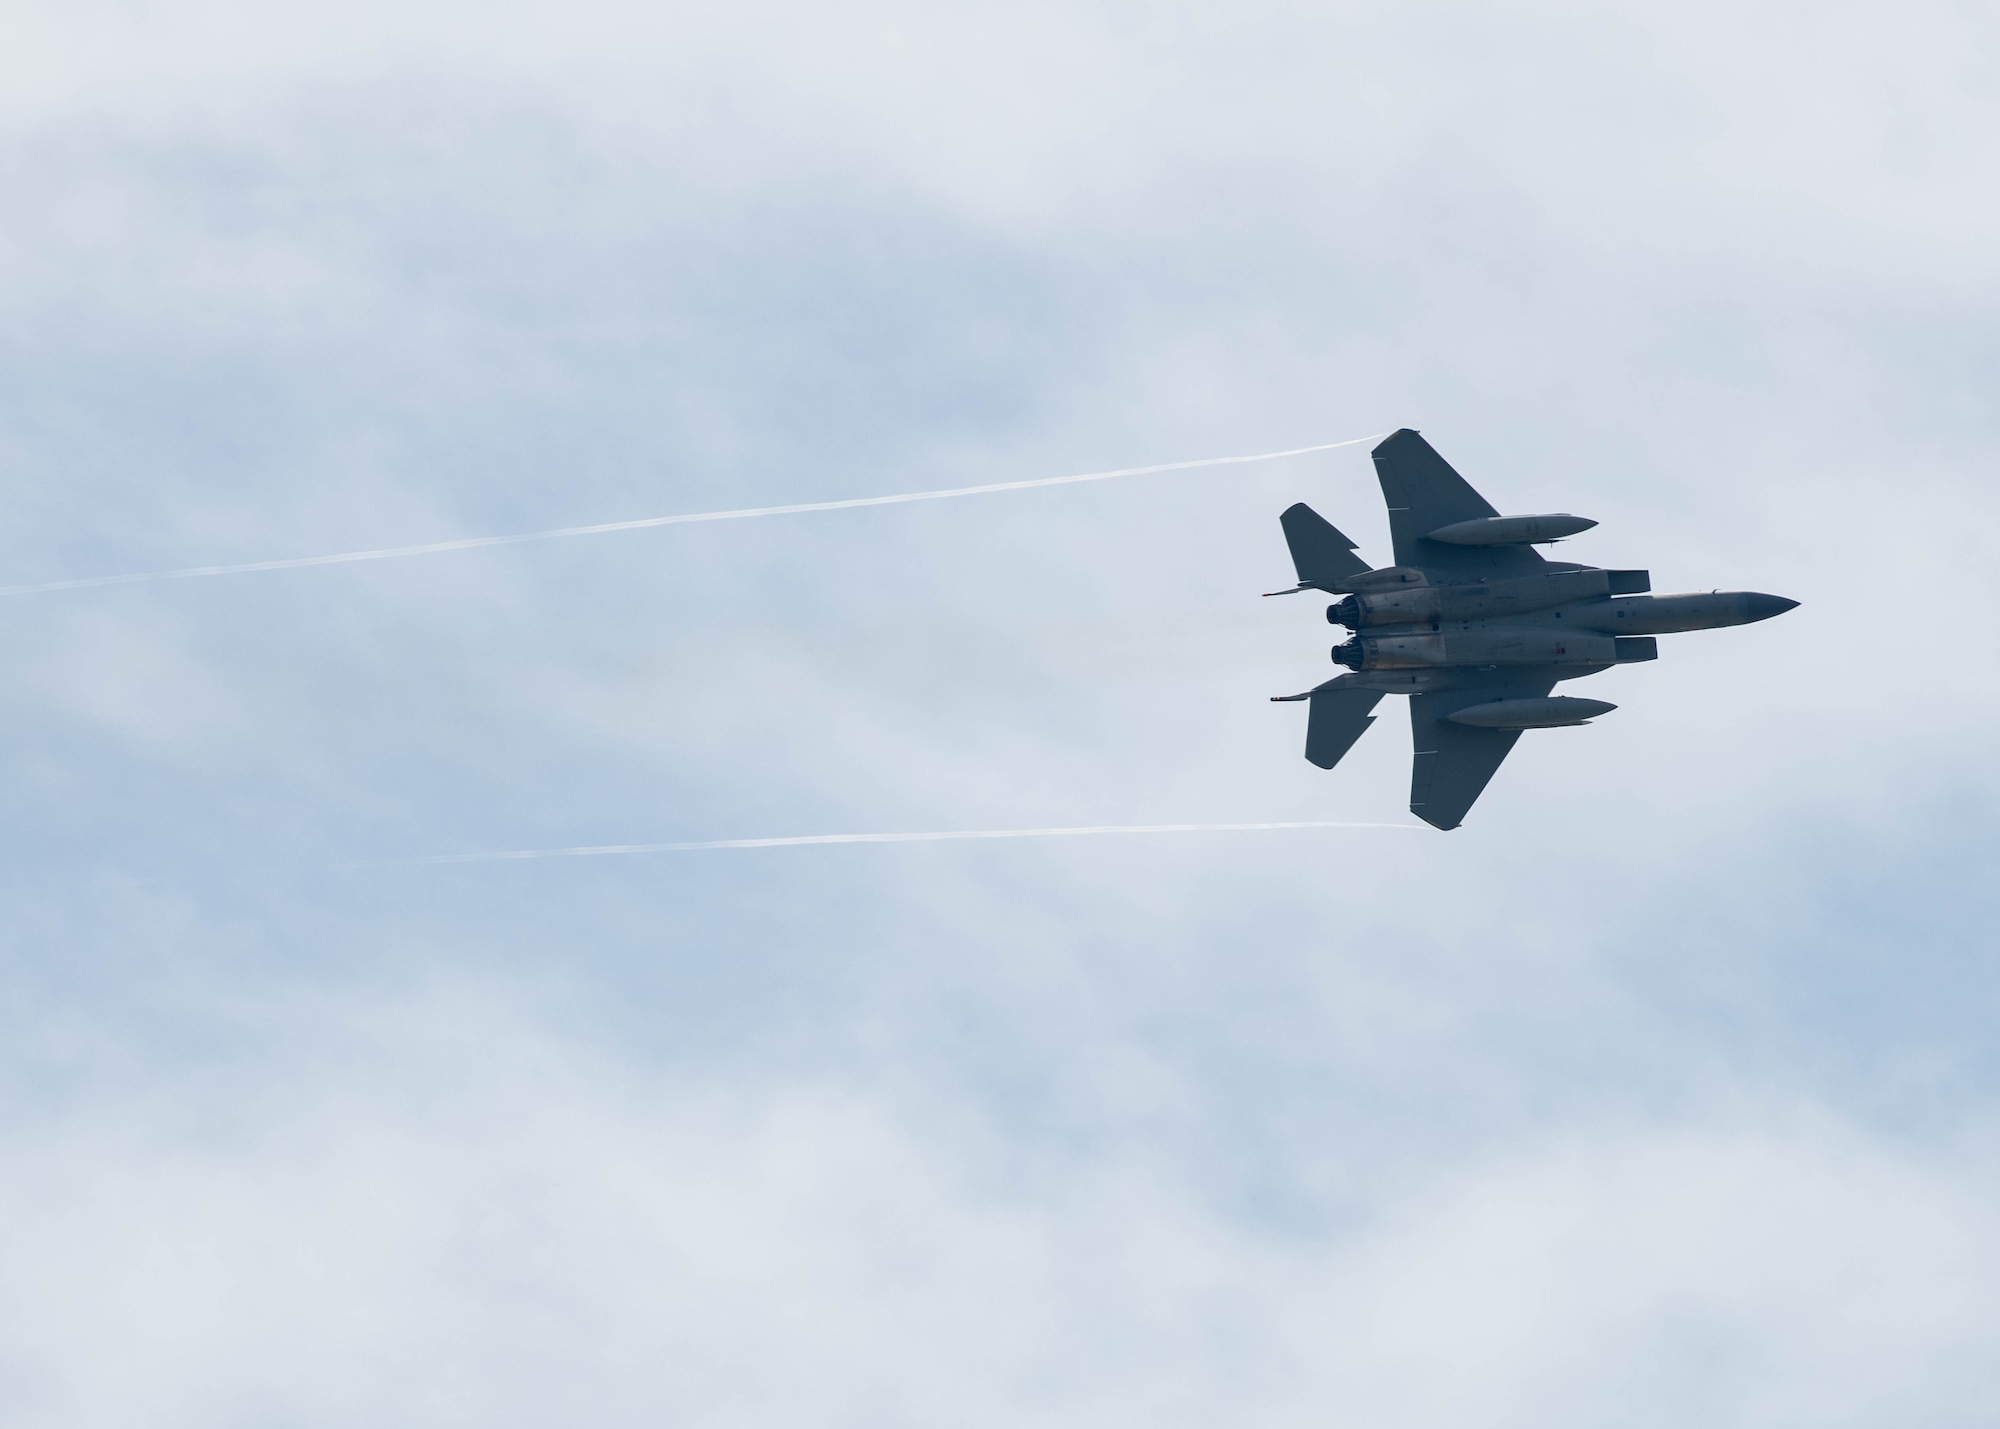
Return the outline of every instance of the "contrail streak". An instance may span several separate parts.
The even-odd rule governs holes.
[[[1260,462],[1337,449],[1375,440],[1375,435],[1288,450],[1183,461],[1097,472],[892,495],[663,516],[516,534],[465,538],[415,545],[244,563],[70,579],[0,587],[0,597],[26,595],[204,577],[258,573],[402,558],[694,523],[781,516],[948,499],[1210,467]]]
[[[1293,821],[1283,822],[1133,826],[1092,826],[1030,829],[832,834],[722,840],[573,847],[443,855],[340,865],[344,867],[430,865],[786,847],[841,844],[877,844],[943,841],[1192,833],[1221,833],[1327,829],[1421,829],[1417,824],[1336,821]]]

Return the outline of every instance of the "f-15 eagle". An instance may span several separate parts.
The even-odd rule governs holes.
[[[1524,730],[1580,725],[1617,707],[1605,701],[1551,695],[1556,684],[1630,662],[1656,659],[1658,634],[1746,624],[1781,614],[1799,603],[1780,596],[1748,592],[1650,595],[1650,573],[1547,560],[1530,548],[1592,528],[1596,521],[1566,514],[1502,516],[1413,429],[1401,429],[1374,447],[1372,455],[1388,509],[1396,564],[1373,570],[1355,554],[1355,543],[1301,502],[1280,516],[1299,584],[1271,595],[1316,590],[1343,597],[1327,608],[1328,621],[1353,632],[1331,655],[1347,671],[1302,694],[1276,697],[1276,702],[1310,701],[1305,758],[1321,768],[1332,769],[1374,720],[1373,708],[1387,693],[1409,696],[1414,752],[1410,811],[1439,829],[1457,828]]]

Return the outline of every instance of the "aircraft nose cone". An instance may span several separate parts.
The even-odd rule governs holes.
[[[1784,613],[1798,606],[1798,601],[1775,595],[1759,593],[1749,593],[1744,599],[1749,622],[1761,621]]]

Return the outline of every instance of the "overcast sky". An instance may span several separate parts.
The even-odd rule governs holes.
[[[393,861],[492,850],[842,832],[1281,820],[1412,822],[1400,701],[1333,774],[1303,762],[1304,708],[1267,702],[1331,674],[1320,603],[1257,598],[1293,578],[1275,515],[1303,498],[1388,562],[1386,523],[1364,445],[1292,460],[960,501],[623,534],[366,565],[6,598],[0,640],[0,1424],[25,1426],[1174,1426],[1980,1425],[2000,1400],[2000,1090],[1993,540],[2000,527],[2000,14],[1969,4],[1163,4],[35,3],[0,11],[0,584],[275,558],[693,511],[1018,480],[1420,430],[1502,509],[1594,516],[1568,558],[1652,570],[1655,590],[1764,589],[1804,603],[1771,624],[1662,639],[1662,659],[1568,688],[1622,707],[1590,727],[1528,734],[1464,827],[787,849],[457,865]]]

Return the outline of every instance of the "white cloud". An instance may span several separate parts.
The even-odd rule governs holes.
[[[266,1083],[255,1075],[166,1080],[72,1103],[63,1117],[16,1123],[6,1136],[0,1334],[9,1348],[11,1417],[25,1423],[541,1423],[582,1413],[602,1423],[1011,1423],[1291,1423],[1357,1419],[1391,1426],[1504,1425],[1611,1417],[1664,1425],[1697,1410],[1731,1422],[1865,1424],[1901,1414],[1969,1423],[1990,1397],[1997,1224],[1986,1165],[1967,1154],[1926,1153],[1813,1114],[1747,1107],[1694,1122],[1600,1124],[1445,1165],[1378,1187],[1365,1207],[1317,1229],[1258,1229],[1222,1212],[1179,1167],[1136,1146],[1083,1158],[1023,1148],[947,1099],[833,1083],[662,1074],[604,1057],[463,986],[398,1006],[348,1005],[346,1027],[287,1016],[285,1036],[309,1054]]]
[[[1666,641],[1665,659],[1592,682],[1623,708],[1591,729],[1530,735],[1462,833],[627,862],[594,868],[327,875],[330,861],[471,849],[907,827],[1400,815],[1408,738],[1395,708],[1333,777],[1303,765],[1299,711],[1265,702],[1313,681],[1331,638],[1316,606],[1257,600],[1286,570],[1274,512],[1305,497],[1380,554],[1380,498],[1360,456],[1107,488],[5,606],[5,1111],[0,1348],[22,1423],[417,1421],[1511,1423],[1969,1420],[1991,1396],[1992,1169],[1954,1139],[1989,1122],[1991,662],[1978,623],[1992,518],[1990,36],[1962,8],[1502,6],[210,6],[14,6],[4,52],[0,583],[1061,473],[1420,426],[1502,505],[1598,516],[1577,557],[1652,568],[1662,588],[1746,584],[1806,600],[1779,623]]]

